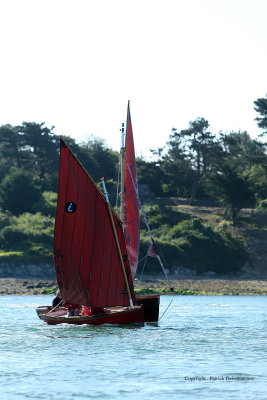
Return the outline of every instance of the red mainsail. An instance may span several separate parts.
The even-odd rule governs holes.
[[[128,255],[132,276],[134,278],[135,276],[138,262],[139,252],[140,228],[139,209],[137,194],[137,184],[136,165],[134,144],[132,127],[129,103],[128,101],[126,132],[126,148],[125,161],[124,184],[124,226],[125,238]]]
[[[60,145],[60,163],[58,197],[54,237],[54,257],[57,280],[63,298],[66,302],[98,307],[113,306],[129,306],[129,298],[122,268],[119,252],[112,227],[111,219],[106,201],[94,182],[62,139]],[[131,294],[134,301],[134,293],[130,268],[121,223],[116,214],[112,211],[113,218]]]

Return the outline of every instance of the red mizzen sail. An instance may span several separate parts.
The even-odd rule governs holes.
[[[140,228],[139,209],[137,194],[137,184],[136,165],[134,144],[130,112],[129,101],[128,103],[126,133],[126,151],[125,162],[124,185],[124,226],[125,238],[128,255],[132,276],[134,278],[135,276],[138,262],[139,250]]]
[[[65,302],[97,307],[114,306],[129,306],[129,301],[118,249],[115,239],[107,204],[102,194],[98,189],[92,179],[77,160],[65,143],[61,140],[60,147],[60,164],[58,198],[54,237],[54,255],[56,274],[59,288]],[[116,230],[131,294],[134,300],[134,294],[132,280],[121,223],[121,222],[112,210],[112,215]]]

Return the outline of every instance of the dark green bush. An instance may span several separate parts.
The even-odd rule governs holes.
[[[199,218],[194,218],[190,220],[183,221],[170,230],[170,235],[172,239],[176,243],[178,252],[177,252],[179,264],[187,268],[195,270],[199,273],[209,271],[213,271],[219,274],[228,273],[235,273],[241,268],[248,257],[242,241],[238,238],[232,237],[230,233],[223,229],[221,231],[215,232],[209,225],[204,223]]]

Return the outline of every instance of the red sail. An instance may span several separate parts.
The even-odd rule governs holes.
[[[136,167],[134,143],[133,136],[132,127],[129,104],[128,102],[126,133],[126,155],[125,164],[124,187],[124,227],[126,244],[130,265],[132,275],[133,279],[135,276],[138,262],[139,250],[140,225],[138,200],[136,191],[137,189],[137,182]]]
[[[60,150],[60,166],[58,196],[54,238],[54,255],[56,274],[59,288],[65,302],[99,307],[123,305],[129,305],[129,298],[127,292],[118,250],[113,232],[107,204],[103,196],[93,181],[63,141],[61,141]],[[131,275],[121,223],[113,211],[112,213],[132,296],[134,300],[134,294]]]

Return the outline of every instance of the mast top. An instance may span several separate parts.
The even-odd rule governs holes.
[[[125,138],[124,127],[124,123],[122,123],[122,126],[120,132],[121,130],[121,148],[124,149],[125,147]]]

